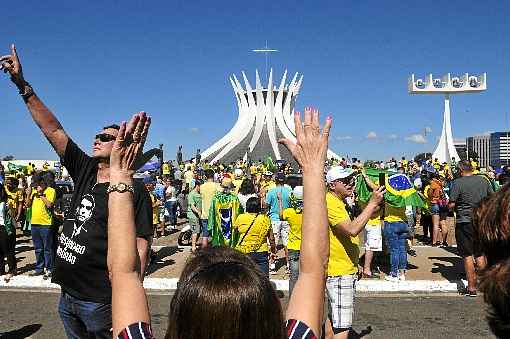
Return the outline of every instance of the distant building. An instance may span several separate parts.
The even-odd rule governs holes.
[[[468,137],[466,140],[467,152],[467,159],[471,158],[476,159],[480,168],[487,168],[491,164],[490,159],[490,147],[491,135],[481,135],[479,136]]]
[[[455,140],[454,142],[454,146],[461,160],[467,160],[467,144],[466,140]]]
[[[510,165],[510,132],[495,132],[490,135],[490,162],[491,166],[495,168],[504,165]]]

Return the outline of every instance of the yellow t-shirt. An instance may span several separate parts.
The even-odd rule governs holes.
[[[201,219],[208,219],[210,206],[215,193],[219,190],[218,185],[214,182],[206,182],[200,186],[200,194],[202,198],[202,210]]]
[[[328,265],[328,276],[335,276],[348,275],[356,273],[358,269],[359,253],[359,236],[353,237],[346,236],[337,232],[333,233],[333,228],[339,223],[343,221],[350,221],[350,218],[346,209],[343,201],[330,192],[328,192],[326,196],[326,201],[328,213],[330,246],[330,255]]]
[[[288,249],[299,251],[301,243],[302,235],[302,212],[298,214],[294,208],[288,208],[283,211],[283,220],[287,221],[290,226],[288,238]]]
[[[5,191],[7,195],[7,205],[9,209],[16,213],[17,213],[18,206],[23,203],[23,193],[21,189],[17,188],[16,188],[11,191],[9,190],[7,186],[4,186]]]
[[[165,162],[162,166],[162,174],[165,175],[169,175],[170,173],[170,166],[166,163]]]
[[[384,221],[389,222],[407,222],[407,217],[405,213],[405,207],[394,207],[386,202],[385,203],[385,211]]]
[[[32,208],[31,223],[36,225],[51,226],[52,224],[52,212],[47,208],[42,199],[36,196],[36,192],[35,188],[32,192],[33,201],[32,202]],[[47,187],[43,193],[50,202],[54,204],[56,197],[56,190],[50,187]]]
[[[238,194],[240,187],[243,181],[243,179],[234,179],[232,182],[235,188],[234,190],[236,195]]]
[[[191,184],[192,181],[194,176],[193,172],[191,170],[187,170],[184,174],[183,176],[184,176],[185,183],[190,184]]]
[[[149,192],[150,198],[151,198],[152,208],[152,219],[153,225],[159,224],[160,220],[159,219],[159,213],[158,202],[156,198],[152,192]]]
[[[259,214],[255,220],[255,214],[251,213],[243,213],[238,216],[234,224],[234,228],[237,228],[240,234],[239,241],[241,240],[252,223],[253,221],[251,228],[241,244],[236,246],[235,249],[243,253],[262,252],[268,252],[267,237],[271,223],[269,217],[263,214]]]
[[[370,218],[367,222],[366,227],[375,226],[380,226],[381,224],[381,213],[383,212],[381,212],[376,215]],[[367,206],[366,202],[365,204],[361,204],[362,209],[363,209]]]

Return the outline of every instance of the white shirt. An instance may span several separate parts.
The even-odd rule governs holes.
[[[4,215],[4,211],[6,204],[5,202],[0,202],[0,225],[5,225]]]

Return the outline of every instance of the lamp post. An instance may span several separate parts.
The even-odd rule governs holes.
[[[434,78],[432,74],[428,74],[424,79],[416,78],[414,74],[411,75],[408,82],[408,90],[410,94],[444,94],[444,104],[443,123],[441,136],[437,146],[433,154],[433,158],[437,158],[441,162],[451,163],[453,157],[458,162],[460,158],[455,148],[452,133],[450,114],[450,95],[455,94],[481,92],[487,90],[486,73],[478,76],[470,75],[466,72],[462,77],[452,76],[449,72],[441,78]]]

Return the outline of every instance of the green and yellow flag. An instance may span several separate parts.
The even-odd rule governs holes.
[[[384,172],[385,178],[385,183],[386,191],[384,198],[386,202],[395,207],[415,206],[416,207],[425,207],[425,202],[420,196],[414,188],[409,178],[404,174],[391,174],[384,170],[370,168],[365,169],[365,173],[372,182],[378,184],[379,180],[379,174]],[[371,198],[372,191],[365,181],[364,177],[360,175],[357,179],[355,189],[360,202],[365,203]]]

